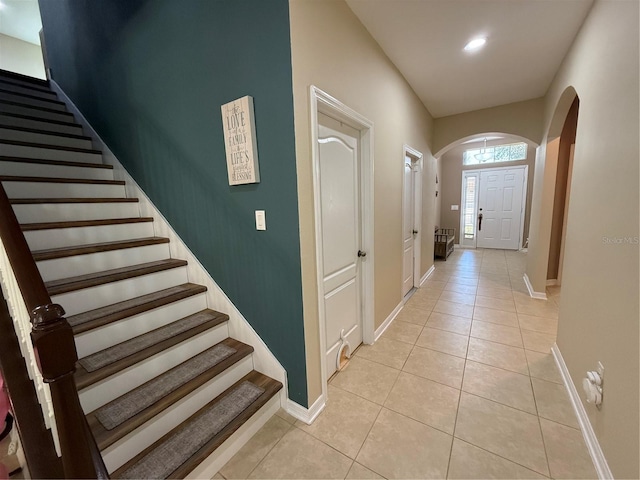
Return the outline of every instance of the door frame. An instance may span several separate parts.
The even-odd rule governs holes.
[[[361,302],[363,343],[374,344],[374,214],[373,194],[374,190],[373,161],[374,140],[373,123],[335,98],[311,84],[310,89],[310,102],[311,154],[313,177],[317,293],[318,297],[318,312],[320,343],[320,357],[322,388],[322,395],[325,402],[327,398],[327,374],[325,358],[326,350],[326,327],[324,306],[323,271],[323,249],[321,219],[320,176],[318,142],[318,113],[322,113],[340,121],[360,132],[360,184],[362,249],[368,254],[360,263],[361,287]]]
[[[522,243],[524,234],[524,225],[527,203],[526,205],[528,184],[528,165],[516,165],[510,167],[506,166],[478,169],[468,169],[462,171],[461,207],[464,205],[464,201],[465,173],[470,172],[477,173],[478,178],[474,217],[477,219],[479,205],[480,185],[481,172],[500,170],[524,169],[523,178],[522,204],[518,244],[518,252],[523,249]],[[462,211],[460,217],[460,244],[461,246],[464,232],[464,216]],[[477,248],[477,230],[474,236],[473,246],[469,245],[466,248]]]
[[[401,198],[404,199],[405,188],[404,177],[404,171],[405,159],[408,155],[412,160],[412,164],[415,165],[414,177],[415,181],[414,186],[414,217],[413,221],[414,227],[418,232],[415,237],[414,242],[413,281],[413,287],[417,289],[420,285],[421,275],[420,269],[421,261],[422,215],[422,180],[424,157],[422,153],[408,145],[404,143],[402,160],[403,176]],[[403,299],[403,304],[411,295],[411,291],[407,294],[406,299],[403,290],[403,279],[401,278],[400,286],[401,296]],[[401,245],[404,253],[404,226],[403,224],[401,235]],[[404,223],[404,210],[402,216]]]

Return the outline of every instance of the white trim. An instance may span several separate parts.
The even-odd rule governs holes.
[[[527,288],[530,297],[535,298],[533,299],[547,300],[547,297],[545,292],[537,292],[533,290],[533,287],[531,283],[527,274],[526,272],[523,276],[523,279]]]
[[[416,170],[414,174],[415,181],[414,185],[414,208],[413,229],[418,231],[414,239],[413,282],[413,288],[419,288],[420,284],[421,247],[422,229],[422,180],[424,157],[422,153],[408,145],[404,143],[402,160],[403,170],[403,178],[404,180],[404,171],[405,159],[408,155],[412,160],[412,169],[415,164]],[[403,287],[403,280],[400,281],[401,296],[404,296]],[[403,179],[402,193],[402,198],[404,201],[404,192],[405,186]],[[404,252],[404,238],[402,238],[402,246]],[[404,237],[404,224],[401,236]],[[403,220],[404,218],[404,210],[403,212]]]
[[[462,171],[461,206],[464,209],[465,191],[465,176],[468,174],[477,175],[477,179],[475,205],[475,215],[477,219],[479,204],[479,197],[481,188],[480,181],[481,173],[489,171],[521,169],[524,170],[523,175],[523,182],[520,219],[520,225],[517,250],[521,250],[524,237],[524,222],[527,203],[528,177],[528,165],[518,165],[510,167],[494,167],[479,169],[468,169]],[[464,247],[468,247],[471,245],[465,245],[463,236],[464,228],[464,218],[463,209],[460,212],[460,228],[459,237]],[[474,235],[472,248],[477,248],[477,229]]]
[[[546,284],[546,286],[555,286],[559,285],[559,280],[557,279],[547,279]]]
[[[420,283],[420,287],[422,287],[426,281],[427,281],[429,276],[435,271],[435,265],[432,265],[427,271],[421,279]]]
[[[373,162],[374,143],[372,122],[336,99],[315,86],[310,85],[310,122],[311,152],[313,171],[314,205],[318,307],[320,343],[322,395],[314,404],[321,400],[323,406],[327,399],[327,373],[325,357],[326,349],[326,331],[324,319],[323,285],[322,272],[322,246],[320,204],[319,171],[318,166],[319,162],[317,145],[318,135],[318,113],[323,113],[335,118],[360,131],[361,172],[362,218],[362,248],[367,254],[366,260],[361,261],[362,291],[363,343],[374,344],[374,236],[373,193],[374,189]]]
[[[326,398],[322,395],[308,408],[303,407],[290,399],[287,399],[286,405],[284,406],[284,410],[293,417],[309,425],[313,422],[326,406]]]
[[[579,394],[571,377],[569,371],[557,344],[554,344],[551,350],[569,396],[588,450],[599,478],[603,480],[614,478],[599,443]]]
[[[377,341],[391,324],[393,322],[404,306],[404,303],[401,301],[394,309],[380,326],[379,328],[375,330],[375,341]]]
[[[141,216],[153,217],[154,235],[170,238],[170,252],[172,258],[180,258],[187,261],[187,275],[190,282],[206,286],[207,307],[229,314],[228,328],[229,336],[250,345],[254,348],[253,357],[254,369],[283,383],[284,391],[288,392],[287,378],[285,370],[261,338],[236,307],[212,278],[207,271],[173,229],[168,222],[122,165],[75,105],[55,81],[51,79],[50,84],[52,89],[58,93],[60,99],[65,102],[69,110],[83,127],[86,135],[91,136],[94,143],[102,152],[104,163],[113,165],[114,179],[126,181],[125,189],[127,197],[139,199],[139,207]]]

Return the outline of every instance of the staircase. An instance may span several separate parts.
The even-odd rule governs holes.
[[[125,182],[114,180],[112,167],[102,163],[102,156],[46,82],[0,70],[0,180],[5,189],[53,302],[62,305],[73,331],[79,359],[75,378],[84,411],[111,478],[181,478],[206,472],[213,475],[206,465],[215,465],[216,451],[237,448],[244,423],[273,412],[279,403],[281,383],[254,370],[251,346],[229,337],[226,314],[207,308],[206,287],[189,282],[186,261],[170,257],[169,239],[154,236],[153,218],[140,217],[137,198],[125,198]]]

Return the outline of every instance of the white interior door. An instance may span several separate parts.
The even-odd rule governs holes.
[[[414,266],[415,236],[417,231],[415,227],[415,172],[414,163],[411,157],[405,155],[404,170],[403,210],[403,296],[410,292],[414,285]]]
[[[337,368],[337,358],[344,339],[349,342],[352,352],[362,341],[361,288],[360,260],[359,253],[361,242],[360,159],[359,150],[359,132],[323,114],[319,114],[318,136],[322,253],[322,272],[324,311],[324,320],[326,329],[326,349],[325,356],[327,379]]]
[[[520,240],[522,221],[524,210],[525,178],[525,167],[515,167],[517,168],[493,169],[484,170],[480,172],[478,210],[477,247],[482,248],[510,249],[518,250],[520,246]]]

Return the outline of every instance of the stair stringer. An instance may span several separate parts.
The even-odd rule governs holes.
[[[238,309],[219,286],[153,203],[89,123],[82,113],[54,80],[50,80],[50,87],[67,106],[68,111],[74,114],[76,121],[83,126],[85,134],[93,139],[95,149],[102,150],[103,162],[113,166],[114,179],[125,181],[126,198],[139,198],[138,204],[140,216],[153,217],[154,235],[169,238],[170,258],[179,258],[187,261],[187,275],[190,282],[207,287],[206,298],[208,308],[227,313],[229,317],[228,324],[229,336],[254,347],[253,356],[254,369],[261,373],[281,382],[283,386],[279,394],[279,406],[296,418],[300,417],[299,409],[307,410],[288,398],[288,388],[286,371],[261,338]],[[307,422],[306,417],[300,419]],[[271,413],[272,407],[267,410]]]

